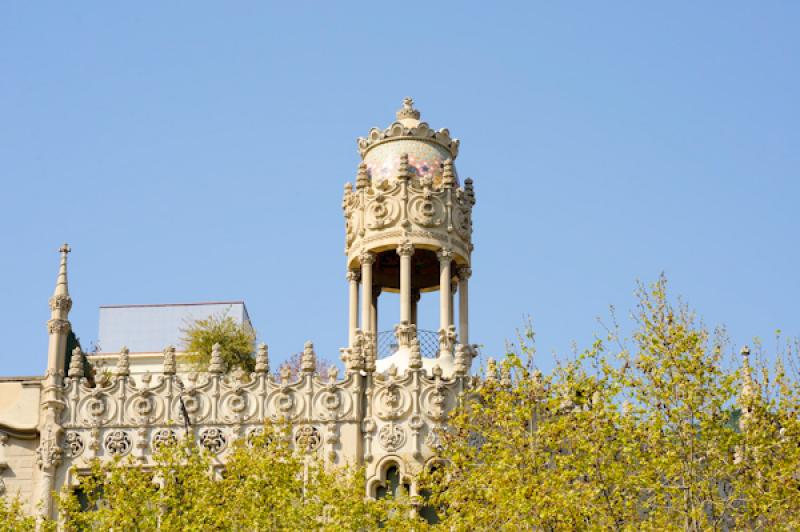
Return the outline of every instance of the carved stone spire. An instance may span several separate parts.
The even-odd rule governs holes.
[[[409,170],[409,159],[407,153],[403,153],[400,157],[400,163],[398,169],[398,179],[403,180],[407,180],[411,178],[411,174]]]
[[[466,375],[469,370],[470,358],[469,350],[468,346],[464,346],[463,344],[457,344],[455,350],[455,373],[458,375]]]
[[[174,375],[176,372],[176,351],[175,347],[170,345],[163,352],[163,373],[166,375]]]
[[[494,358],[489,358],[487,362],[486,373],[486,382],[497,382],[497,366],[496,362]]]
[[[129,349],[124,346],[121,350],[117,361],[116,374],[119,376],[130,376],[129,357]]]
[[[443,169],[442,186],[446,188],[452,188],[455,184],[455,176],[453,164],[453,160],[449,158],[444,161],[443,165]]]
[[[421,369],[423,364],[420,347],[420,342],[418,337],[414,336],[411,342],[409,357],[408,362],[408,367],[412,369]]]
[[[311,341],[307,341],[304,346],[304,350],[301,359],[301,370],[306,373],[313,373],[316,369],[316,355],[314,351],[313,343]]]
[[[69,246],[65,243],[59,250],[60,254],[60,264],[55,288],[52,296],[49,301],[49,305],[51,312],[51,323],[57,320],[65,322],[72,307],[72,300],[69,294],[68,286],[67,263],[67,257],[71,250]],[[55,327],[50,326],[51,330]],[[66,328],[62,325],[61,329]],[[65,331],[56,331],[60,333]]]
[[[366,163],[362,162],[359,165],[356,181],[356,189],[361,190],[365,189],[369,184],[369,176]]]
[[[70,362],[68,373],[69,377],[74,379],[78,378],[82,378],[84,376],[83,365],[83,354],[80,347],[75,347],[72,352],[72,356]]]
[[[260,373],[268,373],[269,371],[268,346],[264,343],[258,345],[256,356],[255,368],[255,372]]]
[[[413,107],[414,101],[410,96],[403,99],[403,105],[401,109],[397,111],[396,116],[397,120],[406,127],[414,127],[418,125],[420,121],[420,112]]]
[[[209,365],[208,370],[209,373],[217,374],[221,374],[224,370],[224,363],[221,354],[221,347],[219,343],[215,343],[212,347],[212,351]]]

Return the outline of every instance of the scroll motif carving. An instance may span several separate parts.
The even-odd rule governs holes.
[[[104,447],[107,452],[112,455],[123,456],[130,452],[132,446],[130,437],[126,431],[120,430],[111,430],[106,436],[104,443]]]
[[[308,453],[317,450],[320,446],[322,442],[322,438],[320,432],[316,427],[309,425],[304,425],[298,429],[295,435],[295,444],[298,450]]]
[[[414,196],[409,202],[408,208],[411,221],[423,227],[435,227],[443,224],[445,216],[445,210],[444,203],[438,198],[431,195],[423,195]]]
[[[393,225],[397,218],[400,210],[397,202],[379,193],[369,204],[367,208],[367,216],[366,227],[370,229],[381,229]]]
[[[202,430],[200,433],[200,444],[209,451],[214,454],[218,454],[224,450],[227,444],[227,439],[220,428],[211,427]]]
[[[84,443],[80,435],[75,432],[69,432],[65,435],[64,442],[65,455],[70,458],[75,458],[81,455],[84,450]]]
[[[394,451],[400,448],[405,443],[406,437],[405,432],[402,427],[393,423],[389,423],[381,427],[381,428],[378,432],[378,438],[379,442],[384,449],[388,451]]]
[[[153,434],[152,441],[152,446],[154,450],[157,450],[165,445],[171,446],[177,444],[177,435],[175,431],[171,429],[164,428],[158,430]]]

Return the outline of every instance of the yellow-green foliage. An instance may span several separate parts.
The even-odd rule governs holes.
[[[37,528],[35,518],[25,515],[20,502],[18,498],[9,499],[5,497],[0,497],[0,532],[33,531]]]
[[[745,371],[724,368],[725,336],[711,335],[684,306],[671,306],[666,295],[666,283],[663,278],[649,290],[642,290],[636,320],[638,327],[629,350],[612,329],[608,338],[544,376],[534,370],[532,342],[525,342],[520,353],[509,355],[501,364],[500,379],[491,380],[473,397],[467,397],[451,418],[448,430],[443,433],[442,466],[422,479],[431,492],[430,504],[437,508],[445,530],[795,530],[800,529],[800,397],[797,379],[788,378],[780,363],[774,371],[762,371],[753,384],[754,396],[746,402],[747,420],[742,429],[732,420],[740,407]]]
[[[133,460],[102,465],[96,462],[81,484],[91,511],[82,511],[72,491],[62,494],[59,506],[65,530],[374,530],[379,524],[386,530],[508,531],[531,530],[800,530],[800,397],[796,349],[777,354],[775,367],[765,368],[758,344],[753,363],[736,355],[732,364],[725,361],[730,351],[723,333],[710,333],[685,306],[670,304],[663,278],[648,289],[641,289],[630,346],[611,328],[607,336],[545,375],[535,369],[532,331],[524,337],[520,350],[503,359],[499,372],[490,368],[484,386],[462,399],[441,436],[440,466],[419,476],[421,492],[429,495],[425,501],[402,494],[394,500],[372,501],[365,499],[363,470],[326,468],[317,460],[291,451],[286,428],[266,426],[264,436],[236,447],[223,470],[193,442],[161,449],[154,468],[145,470]],[[19,517],[19,507],[0,506],[0,521],[12,529],[30,529],[32,522]],[[432,526],[413,516],[421,503],[436,511],[440,523]]]
[[[183,329],[185,349],[190,355],[190,361],[201,369],[205,369],[209,363],[213,345],[220,344],[220,352],[227,371],[239,366],[246,371],[253,371],[255,363],[252,353],[254,348],[255,336],[251,329],[237,323],[230,316],[218,315],[195,321]]]
[[[82,505],[73,490],[65,490],[60,497],[60,508],[65,530],[127,530],[195,531],[216,530],[244,531],[263,530],[348,530],[371,529],[391,513],[409,515],[411,507],[399,501],[373,501],[365,498],[364,471],[354,468],[325,469],[320,461],[291,450],[288,442],[289,430],[266,425],[264,434],[238,443],[223,467],[216,465],[209,454],[190,441],[183,441],[162,447],[154,458],[155,466],[146,470],[133,459],[103,464],[97,461],[93,464],[91,474],[82,477],[80,489],[86,496]]]

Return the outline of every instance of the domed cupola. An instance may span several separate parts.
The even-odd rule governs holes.
[[[413,100],[407,97],[396,114],[397,120],[385,129],[372,128],[367,137],[357,139],[361,158],[355,186],[346,183],[343,204],[346,226],[346,247],[348,278],[350,282],[349,347],[343,355],[353,361],[363,352],[365,371],[412,367],[438,368],[449,374],[467,370],[473,351],[468,338],[468,283],[472,245],[472,208],[475,198],[471,179],[466,179],[462,188],[457,177],[454,161],[458,153],[459,141],[451,137],[447,129],[434,130],[420,120],[420,112],[413,107]],[[395,326],[392,352],[379,361],[377,321],[379,295],[387,291],[400,293],[400,322]],[[439,327],[430,342],[418,328],[416,307],[421,292],[439,291],[440,306]],[[454,321],[454,295],[457,290],[459,297],[457,331]]]
[[[397,121],[384,130],[373,128],[366,138],[358,138],[359,151],[366,166],[369,177],[374,180],[395,179],[398,174],[401,154],[406,154],[408,158],[408,169],[413,179],[430,178],[437,187],[441,184],[446,160],[454,161],[458,155],[459,140],[451,138],[448,129],[432,130],[426,122],[420,122],[420,112],[413,107],[413,99],[406,98],[401,109],[396,113]],[[454,165],[452,174],[458,183]]]

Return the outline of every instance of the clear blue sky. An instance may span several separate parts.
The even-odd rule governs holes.
[[[55,282],[60,243],[71,243],[72,324],[86,346],[97,337],[98,305],[244,299],[261,337],[277,360],[301,349],[304,341],[313,338],[322,357],[335,358],[346,341],[346,291],[341,204],[342,183],[354,180],[358,161],[355,138],[374,126],[388,126],[403,96],[411,95],[432,127],[448,127],[462,142],[458,173],[475,178],[476,193],[471,332],[488,354],[498,354],[528,313],[534,319],[543,366],[573,343],[588,344],[611,303],[625,313],[633,307],[636,280],[652,281],[664,270],[675,293],[682,294],[711,325],[725,323],[735,344],[772,335],[775,328],[800,337],[800,212],[800,105],[800,4],[793,2],[558,2],[554,3],[426,2],[189,2],[6,2],[0,8],[0,249],[0,375],[40,374],[45,368],[47,303]],[[385,310],[384,328],[395,310]]]

